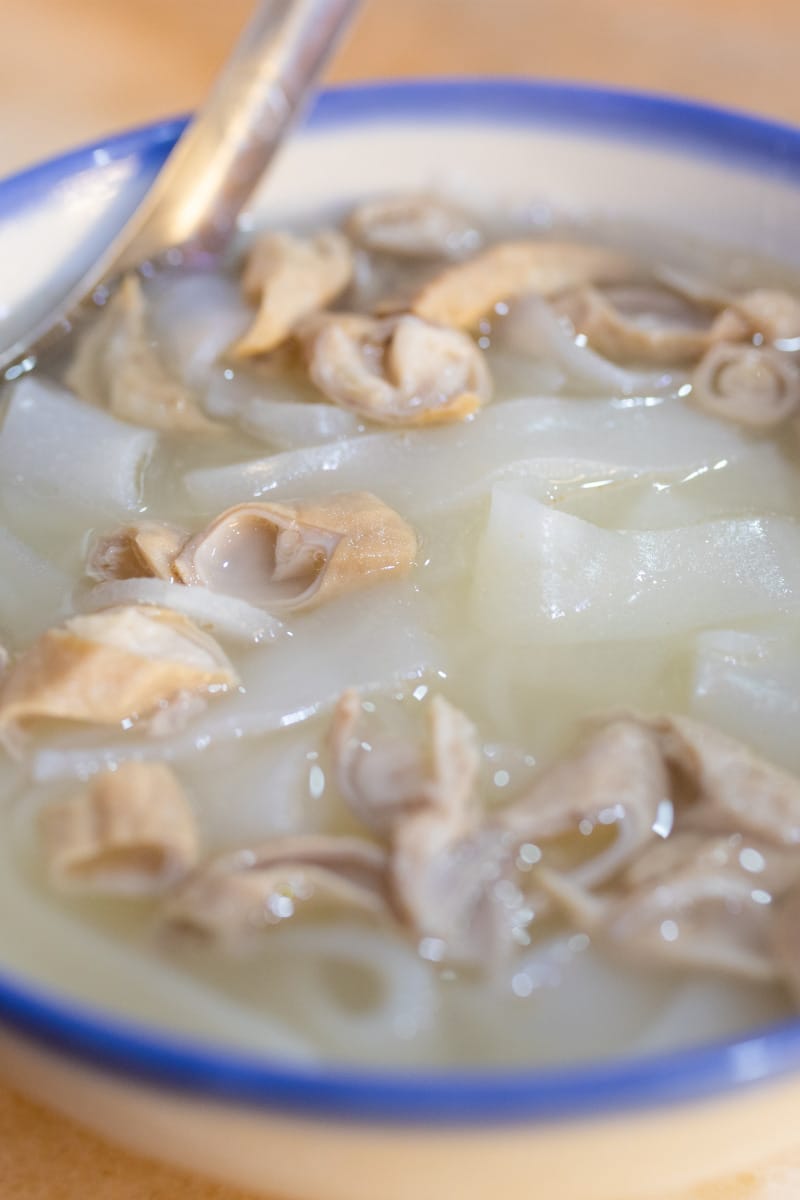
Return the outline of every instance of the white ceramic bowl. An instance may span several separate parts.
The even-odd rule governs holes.
[[[800,1020],[743,1038],[660,1058],[620,1061],[561,1071],[412,1074],[292,1067],[155,1033],[45,991],[41,985],[3,970],[0,974],[0,1068],[16,1086],[134,1149],[249,1187],[304,1200],[531,1200],[643,1200],[682,1197],[704,1179],[729,1179],[797,1149],[800,1164]],[[373,191],[433,184],[464,187],[528,206],[534,223],[551,210],[642,219],[686,235],[733,244],[800,263],[800,132],[747,117],[660,98],[548,84],[456,81],[355,87],[326,93],[279,163],[254,211],[261,216],[301,218],[323,203],[343,201]],[[55,289],[79,263],[90,258],[135,203],[180,131],[181,121],[137,131],[63,157],[0,184],[0,320],[25,325],[26,299],[45,286]],[[0,944],[0,968],[14,956]]]

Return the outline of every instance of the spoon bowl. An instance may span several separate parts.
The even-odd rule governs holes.
[[[162,167],[119,232],[115,233],[97,258],[60,288],[43,285],[19,322],[12,312],[0,315],[0,372],[11,370],[11,379],[32,368],[40,355],[70,332],[84,307],[104,303],[116,280],[125,272],[167,256],[170,265],[193,264],[218,256],[228,243],[241,210],[295,120],[302,111],[323,68],[355,12],[358,0],[263,0],[221,72],[207,102],[183,132]]]

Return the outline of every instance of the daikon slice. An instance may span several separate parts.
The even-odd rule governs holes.
[[[64,614],[70,585],[68,576],[34,552],[30,547],[0,525],[0,557],[4,565],[0,578],[0,624],[2,631],[0,638],[5,645],[8,639],[22,646]]]
[[[380,1056],[381,1061],[400,1066],[430,1062],[436,1052],[438,995],[433,971],[419,955],[415,945],[398,933],[384,928],[378,929],[340,917],[336,923],[300,924],[287,921],[265,937],[259,950],[264,980],[278,1014],[290,1013],[300,1027],[334,1059],[371,1064]]]
[[[752,447],[752,440],[733,426],[725,425],[674,401],[653,402],[633,401],[616,406],[602,400],[527,398],[491,405],[468,421],[432,429],[367,434],[338,442],[229,465],[191,470],[184,479],[193,503],[210,513],[250,498],[317,495],[334,490],[374,490],[379,479],[381,498],[407,516],[475,486],[476,481],[527,460],[585,460],[638,471],[679,471],[737,460]]]
[[[209,388],[205,406],[209,416],[233,420],[243,432],[266,443],[280,451],[318,445],[356,435],[361,427],[357,416],[330,403],[307,402],[301,399],[272,398],[266,385],[257,391],[253,384],[235,394],[215,380]]]
[[[568,479],[554,477],[550,492],[573,515],[584,516],[601,526],[640,530],[667,529],[723,517],[776,514],[793,516],[797,510],[798,483],[796,471],[773,441],[751,444],[735,461],[700,466],[690,471],[610,474],[605,487],[601,475],[571,483]],[[539,498],[545,498],[540,489],[531,491]]]
[[[800,773],[800,742],[796,736],[800,721],[800,633],[797,629],[773,627],[768,631],[742,631],[723,629],[704,632],[696,637],[690,711],[693,716],[749,744],[771,761]]]
[[[94,612],[117,605],[144,604],[168,608],[182,613],[216,634],[256,644],[273,639],[283,630],[283,625],[277,618],[239,598],[210,590],[199,586],[189,586],[153,578],[132,578],[102,582],[79,596],[77,607],[81,612]]]
[[[210,709],[199,715],[183,733],[160,739],[126,735],[114,740],[76,735],[54,738],[34,755],[33,770],[37,780],[81,777],[130,758],[180,761],[221,743],[257,736],[307,720],[333,703],[349,685],[365,692],[386,688],[439,671],[447,673],[448,661],[443,645],[427,630],[431,627],[430,609],[411,583],[385,584],[381,596],[351,596],[298,618],[287,637],[276,640],[267,656],[251,655],[238,664],[243,686]]]
[[[607,530],[506,487],[493,488],[489,519],[476,556],[473,597],[475,619],[486,634],[499,641],[530,643],[624,640],[670,635],[704,626],[773,614],[800,612],[800,523],[781,517],[713,521],[670,530],[644,531]]]
[[[143,473],[157,443],[156,433],[122,422],[106,412],[76,400],[67,390],[27,377],[13,386],[0,433],[0,477],[4,502],[11,507],[20,500],[33,502],[42,510],[49,509],[58,520],[62,509],[79,510],[97,520],[103,515],[139,508],[141,502]]]

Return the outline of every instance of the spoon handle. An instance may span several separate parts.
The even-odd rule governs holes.
[[[220,253],[235,228],[236,219],[291,124],[312,94],[313,86],[358,6],[358,0],[262,0],[222,71],[208,99],[179,140],[143,201],[98,259],[31,326],[24,337],[4,346],[0,338],[0,382],[32,368],[40,355],[57,344],[73,327],[87,300],[98,295],[123,272],[172,250],[179,262],[197,262]]]
[[[291,124],[298,115],[357,6],[357,0],[264,0],[247,26],[203,108],[176,145],[147,198],[134,219],[137,224],[122,231],[129,245],[119,248],[115,269],[124,270],[174,247],[184,248],[191,256],[217,253],[229,238],[239,214]]]

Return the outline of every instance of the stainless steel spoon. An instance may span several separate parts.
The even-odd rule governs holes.
[[[236,219],[297,116],[356,9],[359,0],[263,0],[228,59],[206,103],[182,135],[140,205],[102,255],[79,279],[67,286],[55,304],[50,293],[24,336],[4,345],[0,329],[0,373],[24,360],[25,370],[34,367],[37,358],[69,332],[88,300],[126,271],[177,249],[187,263],[218,256],[235,230]]]

